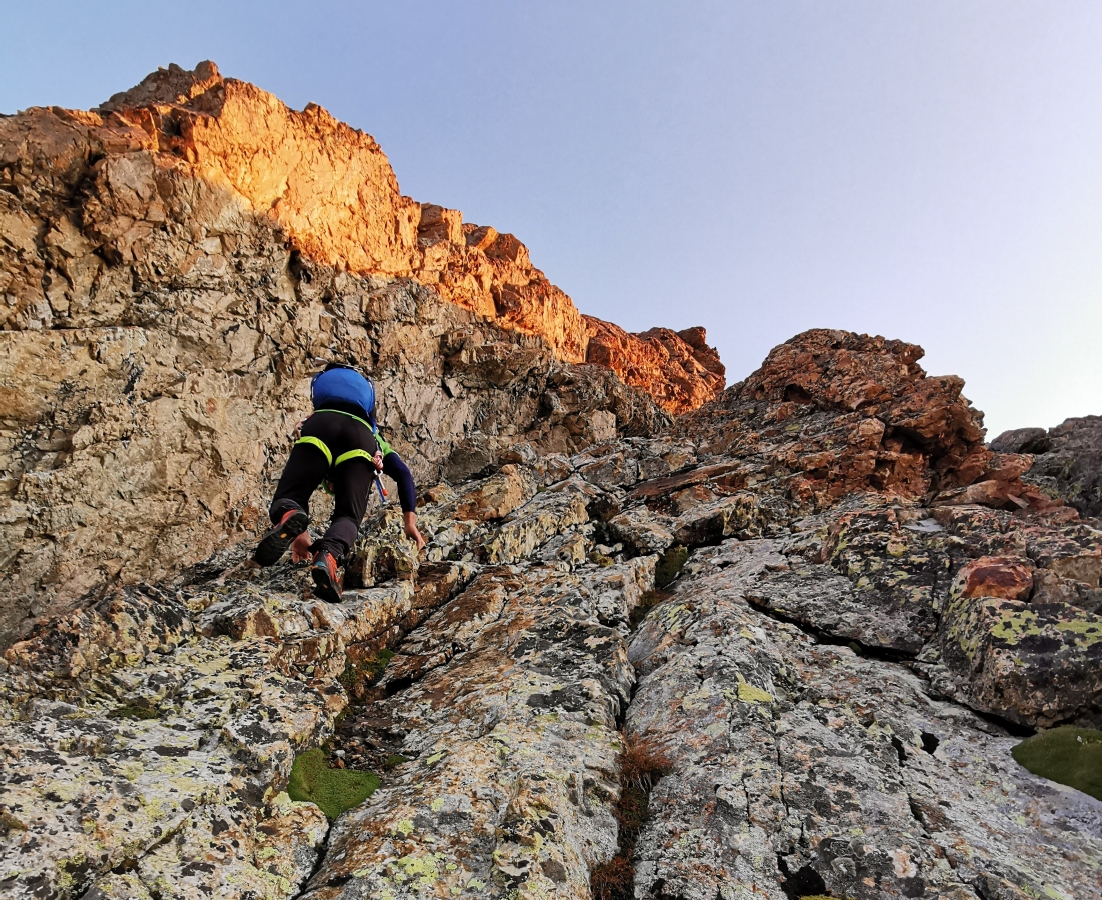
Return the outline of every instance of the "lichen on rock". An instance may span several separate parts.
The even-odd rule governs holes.
[[[3,368],[0,530],[9,552],[0,574],[0,891],[14,898],[549,898],[580,900],[617,891],[647,900],[1091,897],[1102,891],[1102,810],[1090,768],[1102,712],[1102,523],[1091,517],[1089,422],[983,444],[982,415],[964,398],[960,378],[926,376],[915,344],[838,331],[810,330],[773,349],[759,371],[672,421],[670,415],[708,400],[724,375],[701,330],[630,335],[583,318],[537,269],[517,239],[401,196],[382,150],[313,105],[300,113],[209,66],[161,71],[91,114],[43,108],[0,120],[0,364]],[[245,562],[319,358],[355,360],[375,378],[382,429],[417,474],[423,553],[402,536],[396,504],[371,504],[347,563],[343,603],[317,601],[305,567],[286,561],[262,570]],[[317,788],[356,771],[378,776],[353,796]],[[626,762],[635,747],[662,761],[643,783]]]

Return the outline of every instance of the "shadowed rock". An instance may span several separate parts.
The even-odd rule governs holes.
[[[1063,497],[1085,516],[1102,517],[1102,416],[1087,416],[1080,418],[1071,418],[1053,429],[1026,428],[1005,432],[990,443],[991,450],[1008,453],[1032,454],[1035,460],[1026,480],[1047,492]]]

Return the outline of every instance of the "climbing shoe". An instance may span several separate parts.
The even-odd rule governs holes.
[[[341,598],[340,582],[337,574],[337,563],[332,554],[327,551],[322,550],[315,555],[311,573],[314,583],[314,595],[330,603],[341,603]]]
[[[292,542],[307,529],[310,523],[310,516],[300,509],[293,509],[286,512],[276,526],[263,535],[254,552],[253,560],[261,566],[270,566],[278,562]]]

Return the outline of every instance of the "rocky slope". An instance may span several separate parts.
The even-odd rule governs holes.
[[[1,647],[41,618],[96,598],[112,584],[167,577],[252,533],[284,456],[286,434],[308,408],[303,376],[319,358],[341,357],[369,369],[380,388],[382,425],[424,481],[446,472],[470,474],[497,462],[500,453],[570,451],[597,440],[651,432],[666,419],[647,392],[673,412],[703,402],[722,386],[721,367],[699,333],[661,338],[687,367],[671,389],[657,369],[626,386],[607,369],[585,364],[589,328],[568,298],[531,265],[526,249],[511,235],[463,224],[460,213],[403,198],[385,155],[369,136],[343,125],[315,105],[297,113],[252,85],[224,78],[208,62],[191,71],[164,69],[92,113],[37,108],[0,120],[0,631]],[[701,354],[709,363],[707,389],[696,373]]]
[[[203,67],[160,72],[92,114],[38,109],[0,121],[4,328],[1,632],[9,643],[0,666],[0,892],[14,898],[586,898],[620,872],[621,894],[643,900],[830,897],[1084,900],[1102,894],[1102,802],[1023,770],[1009,753],[1021,735],[1061,724],[1102,727],[1102,527],[1089,504],[1093,420],[984,446],[982,420],[955,377],[927,377],[915,345],[837,331],[811,330],[774,349],[757,372],[675,421],[722,386],[722,370],[699,330],[632,335],[580,316],[578,333],[515,239],[464,225],[458,213],[402,199],[379,148],[314,108],[295,114],[264,93]],[[306,376],[335,350],[373,372],[383,426],[416,470],[427,549],[419,558],[400,534],[396,504],[372,506],[347,569],[345,603],[330,606],[311,597],[305,570],[286,561],[262,571],[245,563],[293,425],[307,407]],[[286,793],[295,755],[322,746],[333,766],[377,771],[380,790],[334,820]],[[623,765],[629,746],[657,761],[649,798]],[[685,371],[655,387],[655,371]]]
[[[602,440],[575,454],[516,452],[431,487],[421,512],[430,547],[419,560],[399,534],[394,506],[373,508],[351,569],[358,584],[338,607],[310,599],[304,570],[286,562],[264,572],[240,566],[247,548],[229,548],[177,579],[119,590],[88,609],[42,624],[6,652],[3,887],[11,897],[589,897],[591,874],[618,852],[623,740],[654,744],[669,760],[633,849],[634,896],[649,898],[833,897],[1088,898],[1102,890],[1102,802],[1026,772],[1009,755],[1020,733],[1058,723],[1102,724],[1102,528],[1021,480],[1032,460],[985,449],[979,415],[960,394],[960,380],[925,377],[912,344],[818,330],[777,347],[757,373],[663,434]],[[324,743],[333,764],[380,771],[383,787],[330,825],[312,804],[291,802],[284,792],[294,754]],[[379,649],[397,650],[378,676]]]
[[[1034,456],[1034,464],[1027,476],[1027,480],[1055,496],[1063,496],[1085,516],[1102,517],[1102,416],[1088,416],[1080,418],[1071,418],[1053,429],[1025,428],[1005,432],[991,442],[991,448],[996,451],[1014,453],[1027,453]]]

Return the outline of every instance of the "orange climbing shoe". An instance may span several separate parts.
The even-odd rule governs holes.
[[[285,513],[278,524],[262,536],[253,554],[253,560],[261,566],[270,566],[278,562],[292,542],[307,529],[310,523],[310,516],[301,509],[292,509]]]
[[[311,570],[311,574],[315,584],[314,591],[316,596],[330,603],[341,603],[341,597],[340,582],[337,573],[337,563],[332,554],[327,551],[323,550],[316,553]]]

